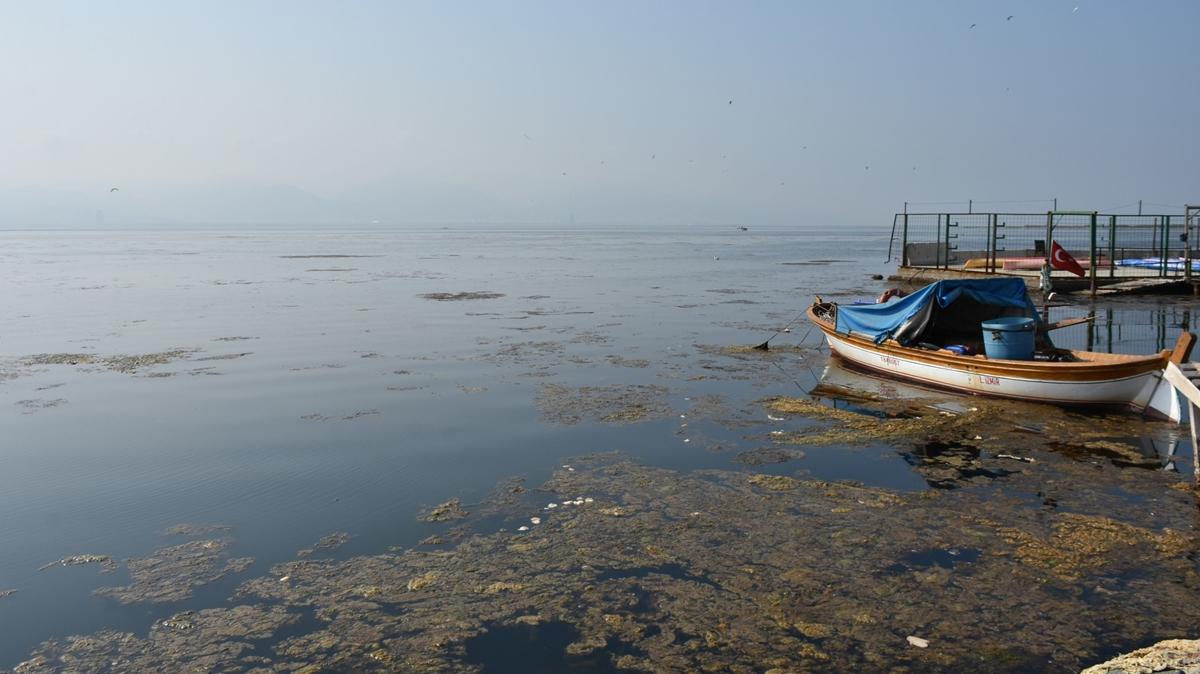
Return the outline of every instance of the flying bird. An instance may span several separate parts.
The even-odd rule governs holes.
[[[730,105],[732,105],[733,101],[731,100],[729,100],[728,103]]]
[[[1014,15],[1009,15],[1006,17],[1006,21],[1011,21]]]
[[[975,28],[977,24],[974,23],[969,26],[969,29],[971,29]]]
[[[113,187],[110,189],[110,193],[119,191],[119,188],[115,187]]]

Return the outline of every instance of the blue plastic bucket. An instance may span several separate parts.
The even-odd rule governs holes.
[[[1034,352],[1034,337],[1035,319],[1028,317],[1005,317],[982,322],[983,336],[986,356],[991,359],[1032,360]]]

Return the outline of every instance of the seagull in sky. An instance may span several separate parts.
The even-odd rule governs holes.
[[[1009,15],[1006,17],[1006,21],[1011,21],[1011,19],[1015,16],[1013,15]]]
[[[977,24],[974,23],[969,26],[969,29],[973,29],[975,28]]]
[[[110,189],[110,193],[119,191],[119,188],[115,187],[113,187]]]

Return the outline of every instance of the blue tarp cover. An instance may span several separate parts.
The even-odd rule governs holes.
[[[878,343],[891,337],[903,326],[920,313],[928,309],[928,305],[935,300],[942,309],[964,297],[986,305],[1024,309],[1024,315],[1039,320],[1038,313],[1028,295],[1024,281],[1018,278],[963,280],[946,280],[933,283],[906,297],[894,299],[882,304],[864,305],[838,305],[835,328],[838,332],[871,338]]]
[[[1168,258],[1165,262],[1160,257],[1149,257],[1145,258],[1135,258],[1121,259],[1116,261],[1117,266],[1125,266],[1154,269],[1159,269],[1165,266],[1166,270],[1176,272],[1184,270],[1187,265],[1187,261],[1181,257]],[[1193,271],[1200,271],[1200,261],[1193,260],[1191,266]]]

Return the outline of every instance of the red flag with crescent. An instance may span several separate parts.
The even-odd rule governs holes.
[[[1050,263],[1053,268],[1068,271],[1080,277],[1086,276],[1086,273],[1082,266],[1069,254],[1065,250],[1056,240],[1052,242]]]

